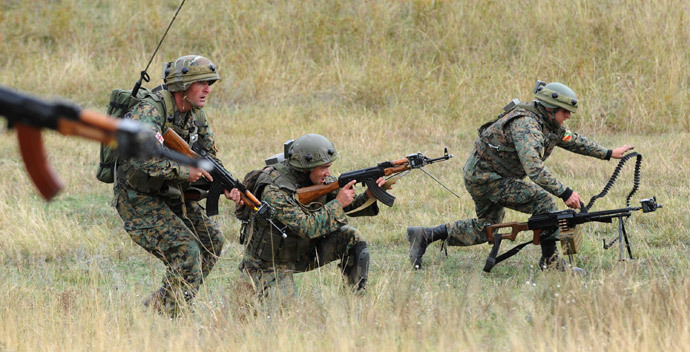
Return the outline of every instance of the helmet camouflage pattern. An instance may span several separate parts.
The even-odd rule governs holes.
[[[288,152],[289,165],[294,169],[303,172],[308,172],[319,166],[333,162],[337,157],[337,152],[333,144],[324,136],[317,134],[306,134],[295,140]]]
[[[179,58],[172,62],[168,62],[164,63],[163,75],[163,79],[170,92],[185,91],[193,82],[208,81],[210,86],[216,81],[221,79],[219,75],[216,67],[208,58],[197,55],[187,55]]]
[[[538,86],[534,94],[535,98],[546,108],[555,108],[560,107],[574,113],[576,112],[578,102],[576,94],[568,87],[563,84],[557,82],[553,82],[542,86]]]

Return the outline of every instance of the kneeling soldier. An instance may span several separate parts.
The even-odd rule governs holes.
[[[297,139],[290,147],[284,161],[261,170],[253,185],[249,186],[253,194],[274,208],[273,224],[252,217],[250,209],[241,205],[238,193],[232,193],[240,206],[237,211],[238,218],[246,222],[242,230],[242,238],[246,245],[243,259],[239,267],[249,278],[259,298],[271,297],[284,300],[297,297],[293,274],[312,270],[339,259],[339,267],[347,282],[356,290],[364,290],[368,278],[369,254],[366,243],[358,230],[347,225],[346,211],[363,205],[371,196],[368,191],[356,196],[353,187],[355,180],[305,207],[294,198],[298,188],[338,181],[331,175],[330,167],[337,156],[336,147],[326,138],[317,134],[307,134]],[[376,202],[357,212],[352,216],[373,216],[378,214],[378,206]],[[385,179],[381,178],[376,182],[382,186]]]

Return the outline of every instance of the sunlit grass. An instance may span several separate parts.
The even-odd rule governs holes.
[[[67,187],[52,203],[44,204],[25,173],[12,131],[0,135],[0,351],[241,350],[397,350],[630,351],[685,350],[690,343],[688,232],[687,191],[690,83],[688,76],[690,29],[687,0],[538,2],[406,1],[187,1],[150,68],[148,88],[159,84],[162,63],[192,52],[210,57],[224,78],[213,86],[208,112],[224,165],[238,177],[262,165],[264,158],[282,151],[283,142],[306,133],[322,133],[335,143],[341,158],[332,166],[335,174],[420,152],[436,158],[446,146],[455,158],[425,169],[460,196],[459,200],[418,170],[410,173],[394,185],[395,207],[382,209],[379,217],[351,219],[372,248],[371,282],[365,296],[352,295],[344,286],[335,264],[296,277],[302,300],[274,315],[250,299],[237,266],[243,250],[235,240],[239,229],[231,204],[222,202],[218,221],[228,240],[223,255],[195,301],[194,310],[173,321],[146,311],[140,303],[160,283],[164,266],[130,240],[110,203],[111,187],[95,180],[98,144],[44,132],[49,159]],[[664,207],[653,214],[636,213],[627,225],[635,260],[618,262],[618,246],[605,251],[601,243],[616,236],[616,224],[582,225],[585,241],[576,262],[589,272],[582,278],[537,270],[539,248],[530,246],[486,275],[481,270],[490,246],[450,247],[446,256],[433,244],[425,257],[426,269],[416,273],[409,269],[405,228],[410,225],[430,226],[474,215],[474,206],[463,185],[461,171],[480,124],[496,116],[510,99],[530,100],[535,79],[565,82],[577,92],[582,103],[568,126],[608,147],[630,143],[643,155],[641,186],[631,205],[655,194]],[[111,89],[133,87],[178,5],[179,1],[6,1],[0,7],[0,83],[42,96],[67,98],[86,108],[104,112]],[[604,186],[616,164],[556,151],[546,164],[557,177],[588,200]],[[608,196],[596,202],[596,210],[623,207],[632,183],[632,161]],[[528,216],[507,210],[506,220],[525,220]]]

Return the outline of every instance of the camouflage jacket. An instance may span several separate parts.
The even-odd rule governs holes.
[[[274,208],[272,221],[285,232],[287,238],[282,238],[278,231],[266,221],[256,219],[244,206],[236,212],[237,218],[243,221],[240,242],[246,244],[243,266],[263,267],[263,263],[291,263],[312,252],[316,240],[339,230],[348,222],[345,212],[356,208],[365,203],[368,198],[365,192],[357,196],[352,204],[345,208],[336,200],[337,190],[306,206],[295,200],[296,189],[312,185],[308,177],[292,170],[285,162],[268,167],[261,171],[251,192]],[[378,214],[378,205],[375,203],[349,216],[372,216]],[[337,182],[336,177],[328,177],[326,183]]]
[[[215,138],[208,123],[203,109],[194,109],[186,113],[180,113],[173,101],[174,109],[174,114],[171,122],[148,100],[153,98],[146,98],[123,117],[141,121],[149,126],[162,143],[163,129],[170,127],[184,139],[191,146],[195,143],[200,145],[217,161],[216,155]],[[161,157],[155,157],[147,160],[119,160],[116,187],[121,186],[145,193],[157,193],[163,185],[170,183],[177,187],[187,188],[187,180],[189,176],[189,167]],[[155,94],[171,94],[166,91],[162,91]]]
[[[345,212],[358,207],[366,202],[368,198],[365,192],[356,196],[352,204],[345,208],[336,200],[337,190],[306,206],[298,202],[294,196],[298,188],[311,186],[311,182],[304,175],[300,175],[290,169],[287,165],[283,163],[266,169],[267,173],[262,174],[257,181],[257,188],[263,188],[257,193],[261,200],[266,202],[274,208],[274,220],[286,226],[286,233],[291,237],[298,237],[304,239],[310,239],[317,238],[338,230],[342,226],[347,224],[347,218]],[[379,210],[376,202],[372,205],[350,216],[372,216],[377,215]],[[335,177],[330,176],[326,179],[326,183],[338,181]]]
[[[504,177],[521,179],[527,176],[535,183],[550,193],[560,197],[566,193],[567,187],[556,179],[544,165],[544,161],[549,157],[556,146],[572,152],[602,159],[610,159],[611,151],[559,125],[543,107],[533,102],[527,105],[521,104],[481,131],[479,137],[475,141],[475,147],[464,169],[464,175],[467,182],[478,184],[498,179]]]

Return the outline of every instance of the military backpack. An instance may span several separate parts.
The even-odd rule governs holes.
[[[115,89],[111,92],[109,104],[107,110],[108,115],[119,118],[124,118],[125,114],[145,99],[151,97],[148,100],[159,112],[164,117],[164,124],[160,127],[163,132],[172,122],[172,117],[174,114],[174,104],[172,94],[165,89],[165,86],[162,85],[150,90],[141,86],[135,96],[132,95],[132,90]],[[97,169],[96,178],[105,183],[113,183],[115,179],[115,168],[117,161],[117,155],[116,151],[106,145],[102,144],[100,150],[100,157],[99,164]]]

